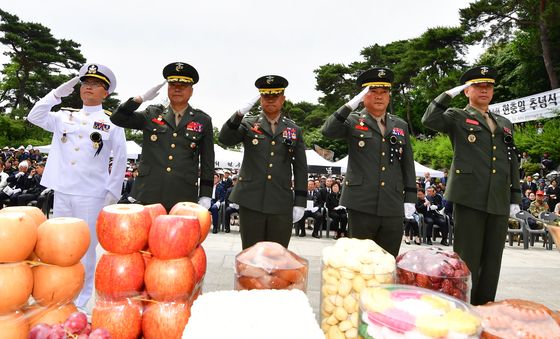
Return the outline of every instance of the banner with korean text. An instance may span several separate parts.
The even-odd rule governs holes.
[[[518,123],[528,121],[556,117],[560,112],[560,107],[559,103],[560,97],[560,89],[556,89],[550,91],[544,92],[530,96],[490,105],[489,109],[491,113],[502,115],[513,123]]]

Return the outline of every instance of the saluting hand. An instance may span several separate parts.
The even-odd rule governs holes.
[[[155,98],[159,95],[159,91],[163,86],[163,85],[167,83],[167,82],[165,79],[162,83],[155,86],[151,88],[143,94],[140,97],[142,101],[143,102],[151,100]]]
[[[365,95],[369,90],[369,86],[366,86],[361,92],[349,101],[346,105],[347,106],[352,110],[355,110],[363,99],[363,98]]]
[[[458,86],[455,87],[445,92],[447,93],[447,94],[453,98],[463,91],[463,90],[471,85],[470,83],[465,83],[465,84]]]
[[[75,85],[79,82],[79,77],[77,76],[67,81],[58,87],[54,90],[54,94],[57,98],[61,98],[69,96],[74,90]]]
[[[241,116],[242,116],[249,112],[255,104],[260,98],[260,93],[259,95],[253,98],[242,106],[241,108],[237,110],[237,114]]]

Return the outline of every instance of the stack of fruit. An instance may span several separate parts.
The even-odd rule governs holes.
[[[308,264],[307,260],[302,258],[275,242],[260,242],[236,255],[235,266],[235,290],[266,289],[299,289],[306,293],[308,270]]]
[[[11,207],[3,210],[0,214],[0,269],[0,332],[10,338],[26,338],[29,328],[41,323],[51,325],[63,323],[77,309],[72,303],[79,293],[84,283],[84,267],[79,261],[86,252],[90,242],[90,236],[87,224],[82,220],[74,218],[56,218],[48,220],[40,210],[34,207]],[[36,301],[33,305],[27,305],[30,295]]]
[[[137,338],[142,333],[145,338],[168,338],[179,337],[190,316],[190,306],[202,287],[202,282],[206,269],[206,256],[200,244],[206,237],[211,221],[209,212],[197,204],[189,203],[178,203],[167,216],[161,204],[144,206],[138,205],[113,205],[105,207],[100,214],[97,223],[97,232],[100,244],[107,252],[100,258],[95,275],[95,284],[98,297],[93,313],[92,325],[94,329],[101,327],[108,329],[113,338]]]
[[[397,257],[397,283],[402,284],[426,288],[447,294],[463,301],[468,301],[470,298],[470,289],[471,285],[470,272],[466,264],[455,252],[449,251],[445,251],[435,248],[421,249],[411,251],[401,254]]]
[[[349,338],[358,338],[359,300],[359,293],[367,287],[376,286],[386,283],[394,283],[395,275],[395,258],[384,250],[372,240],[363,240],[342,238],[337,240],[334,246],[326,247],[323,251],[323,257],[321,297],[321,327],[327,339]]]

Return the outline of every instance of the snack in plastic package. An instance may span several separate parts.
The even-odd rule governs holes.
[[[323,249],[322,266],[321,301],[321,327],[327,339],[344,338],[358,338],[359,294],[365,288],[395,282],[395,258],[384,250],[372,240],[365,240],[342,238],[336,241],[335,245]]]
[[[481,331],[481,320],[471,306],[453,297],[426,289],[404,285],[388,285],[364,289],[360,296],[360,308],[359,331],[360,336],[365,339],[422,338],[478,338]]]
[[[298,289],[306,292],[307,287],[308,267],[308,261],[283,247],[282,245],[274,242],[259,242],[253,246],[244,250],[237,255],[235,261],[235,290],[270,289]]]
[[[529,301],[516,299],[510,299],[502,301],[491,303],[475,307],[476,311],[481,315],[483,331],[481,338],[548,338],[560,338],[560,329],[559,320],[557,312],[553,312],[544,305]]]
[[[436,248],[414,250],[401,254],[397,258],[397,283],[406,285],[410,285],[429,289],[447,294],[463,301],[470,301],[471,279],[471,275],[466,263],[455,252],[443,250]]]

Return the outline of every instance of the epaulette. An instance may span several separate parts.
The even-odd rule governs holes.
[[[69,111],[74,112],[78,112],[82,109],[73,108],[69,107],[61,107],[61,110]]]
[[[112,114],[112,112],[108,110],[104,110],[104,113],[108,116],[110,117]]]
[[[210,115],[201,110],[196,108],[192,108],[192,111],[197,114],[202,114],[208,117],[209,118],[211,118]]]

